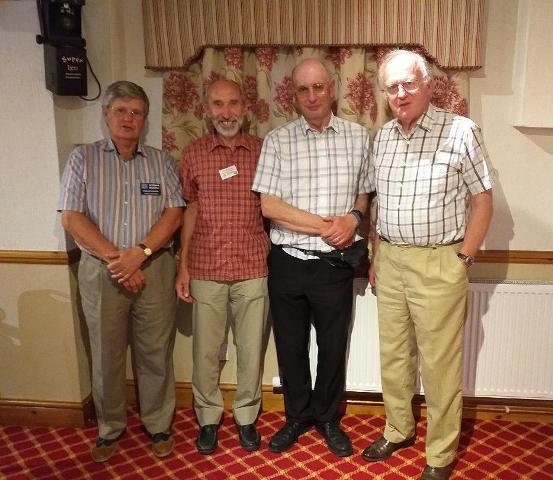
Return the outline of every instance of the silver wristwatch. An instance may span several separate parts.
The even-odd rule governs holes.
[[[475,261],[475,259],[473,256],[464,254],[459,252],[458,254],[457,252],[457,257],[464,263],[466,267],[470,267]]]

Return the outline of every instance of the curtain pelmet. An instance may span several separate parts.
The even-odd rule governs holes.
[[[199,56],[205,47],[285,47],[306,46],[319,47],[342,46],[418,46],[424,49],[428,57],[443,68],[474,69],[482,66],[482,35],[486,0],[142,0],[146,59],[146,69],[170,69],[187,67]]]

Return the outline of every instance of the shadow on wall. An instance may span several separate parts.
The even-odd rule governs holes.
[[[176,317],[177,332],[186,337],[192,337],[192,304],[184,303],[186,302],[178,301]]]
[[[478,301],[485,302],[484,306],[479,304],[472,308],[471,301],[471,295],[469,295],[469,303],[467,307],[467,320],[465,326],[465,339],[464,348],[466,357],[471,357],[470,352],[476,351],[474,361],[464,361],[464,395],[475,396],[478,359],[485,339],[485,326],[483,320],[489,309],[489,296],[479,297]],[[483,246],[494,245],[489,249],[509,251],[514,234],[514,220],[508,202],[501,184],[499,172],[494,167],[492,171],[493,183],[493,199],[494,211],[490,227]],[[493,275],[493,280],[499,283],[507,279],[508,269],[508,263],[496,264]],[[475,329],[474,322],[478,322]],[[467,438],[471,437],[470,432]]]
[[[66,322],[73,318],[70,296],[63,292],[45,289],[26,291],[19,296],[16,323],[8,323],[5,313],[0,316],[0,362],[2,366],[0,377],[1,395],[5,398],[42,400],[47,401],[82,401],[84,380],[79,378],[79,357],[82,352],[78,337],[79,325],[75,325],[75,319],[70,329]]]

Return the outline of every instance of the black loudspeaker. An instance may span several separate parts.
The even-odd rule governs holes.
[[[36,36],[37,43],[44,45],[45,77],[47,89],[58,95],[64,95],[87,96],[87,73],[86,42],[81,36],[81,7],[85,5],[85,0],[37,0],[37,6],[41,29],[41,35]]]

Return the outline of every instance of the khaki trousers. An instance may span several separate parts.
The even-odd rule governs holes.
[[[100,438],[114,439],[125,430],[127,421],[126,358],[129,338],[138,388],[141,421],[150,434],[170,431],[175,407],[175,388],[172,356],[175,336],[175,320],[176,298],[174,288],[176,267],[174,258],[169,251],[156,253],[143,269],[147,284],[139,294],[132,294],[112,280],[106,266],[102,261],[83,252],[79,267],[79,284],[83,310],[88,328],[92,360],[92,391],[98,423]]]
[[[193,370],[192,383],[194,398],[194,407],[200,426],[220,423],[225,405],[219,386],[220,367],[219,350],[226,337],[226,328],[227,306],[230,306],[233,318],[231,325],[237,357],[237,388],[233,404],[233,415],[237,424],[244,425],[255,423],[261,404],[261,384],[263,352],[263,340],[266,330],[266,319],[265,308],[267,296],[267,277],[236,281],[221,281],[191,280],[191,293],[194,298],[193,309]]]
[[[462,364],[463,330],[465,320],[468,282],[466,268],[456,255],[461,244],[433,247],[399,246],[380,241],[375,265],[379,327],[382,385],[386,416],[385,439],[394,442],[400,442],[415,435],[415,423],[411,402],[414,394],[417,371],[417,350],[427,409],[426,461],[429,465],[437,467],[446,466],[455,459],[460,433],[462,410]]]

